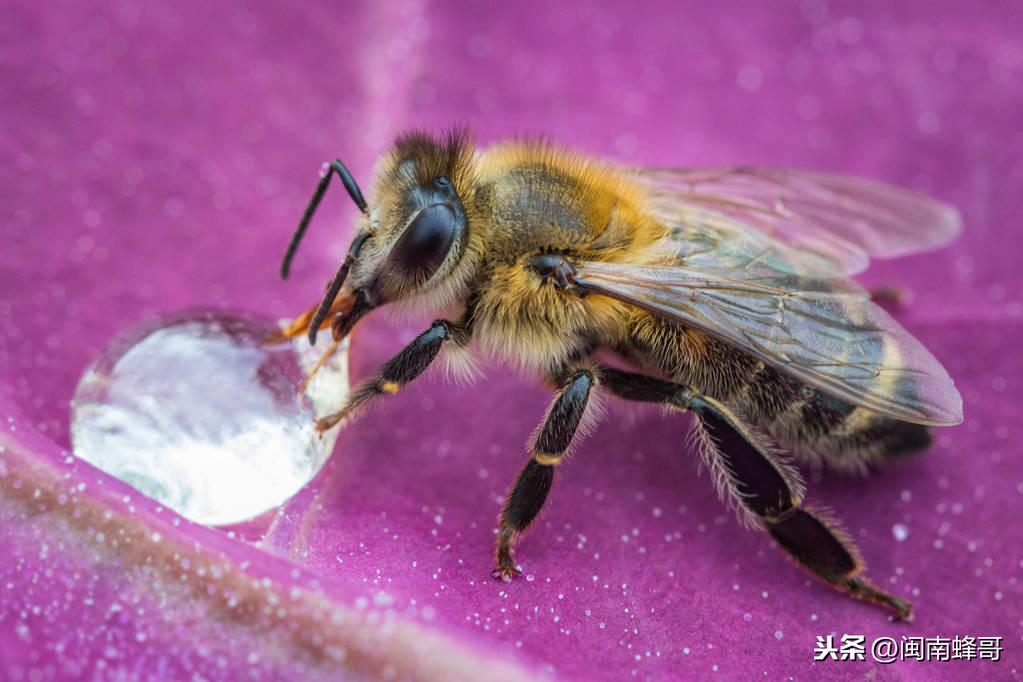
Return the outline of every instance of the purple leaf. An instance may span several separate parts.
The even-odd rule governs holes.
[[[389,5],[320,3],[254,8],[214,3],[25,3],[8,7],[0,29],[2,193],[0,284],[0,679],[527,679],[532,676],[582,680],[824,677],[997,678],[1018,674],[1023,561],[1020,377],[1019,162],[1019,22],[999,4],[867,3],[641,4],[626,8],[530,2],[463,9],[413,1]],[[788,562],[765,536],[740,529],[683,443],[688,421],[607,401],[608,416],[558,471],[549,507],[518,549],[524,577],[508,585],[489,578],[500,501],[526,457],[523,445],[549,402],[549,392],[498,367],[468,388],[427,376],[350,427],[319,477],[278,512],[229,532],[193,525],[68,454],[68,403],[80,372],[120,329],[148,315],[194,305],[221,305],[289,317],[315,303],[344,254],[356,208],[338,187],[328,193],[286,283],[277,280],[278,261],[326,159],[340,156],[367,190],[373,160],[406,127],[437,128],[468,120],[483,143],[533,131],[593,153],[641,164],[770,163],[865,175],[926,191],[963,211],[965,234],[943,251],[874,266],[864,283],[899,286],[914,295],[899,318],[947,366],[965,400],[966,423],[938,431],[934,448],[862,479],[810,474],[808,500],[829,506],[856,538],[875,581],[916,604],[915,623],[889,624],[881,612],[831,591]],[[868,646],[879,637],[1004,637],[1002,661],[876,663]],[[424,327],[372,315],[358,325],[353,343],[353,376],[364,377]],[[866,661],[813,661],[817,636],[865,635]]]

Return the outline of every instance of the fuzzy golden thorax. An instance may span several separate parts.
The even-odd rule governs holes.
[[[541,372],[553,372],[578,350],[593,343],[615,345],[621,338],[630,311],[627,306],[602,296],[583,296],[557,287],[529,265],[530,258],[539,254],[562,253],[569,263],[587,261],[614,261],[643,262],[647,249],[664,236],[666,229],[646,212],[647,193],[622,170],[544,143],[519,142],[500,145],[480,156],[474,202],[482,220],[476,227],[484,235],[475,284],[474,332],[485,347],[511,363]]]

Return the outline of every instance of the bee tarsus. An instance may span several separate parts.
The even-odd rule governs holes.
[[[378,396],[398,393],[401,388],[421,375],[436,359],[444,343],[456,336],[460,340],[465,339],[467,333],[462,326],[442,319],[433,322],[430,327],[389,360],[370,378],[362,382],[352,389],[340,410],[316,421],[316,427],[321,433],[339,423],[348,420],[367,403]]]

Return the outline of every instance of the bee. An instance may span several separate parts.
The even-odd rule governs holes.
[[[554,390],[553,400],[528,445],[528,459],[509,491],[499,517],[494,577],[510,582],[520,571],[514,559],[515,542],[537,517],[551,489],[554,473],[594,414],[598,393],[692,413],[695,449],[723,497],[745,524],[765,531],[799,564],[841,592],[890,610],[895,619],[912,619],[912,604],[869,582],[858,550],[836,521],[804,504],[805,486],[789,456],[859,473],[880,461],[929,446],[929,428],[962,422],[962,401],[949,375],[937,360],[851,279],[874,257],[892,257],[938,247],[957,235],[962,224],[955,209],[915,193],[865,179],[768,167],[638,168],[608,163],[540,141],[508,141],[481,151],[463,130],[438,137],[420,131],[401,136],[376,166],[371,205],[340,159],[328,164],[287,250],[280,272],[286,279],[293,255],[332,177],[337,174],[361,212],[354,241],[320,303],[295,320],[285,335],[315,337],[329,326],[337,345],[368,312],[388,304],[446,313],[371,376],[353,388],[337,412],[317,422],[320,431],[349,420],[376,398],[395,393],[424,372],[439,356],[454,360],[481,351],[543,378]]]

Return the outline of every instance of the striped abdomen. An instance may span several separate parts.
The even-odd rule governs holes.
[[[833,397],[794,379],[746,353],[697,331],[690,330],[676,323],[641,313],[634,316],[630,324],[631,349],[641,362],[738,410],[754,425],[769,433],[778,443],[795,453],[846,471],[860,471],[885,456],[896,455],[925,448],[932,441],[927,427],[893,419]]]

